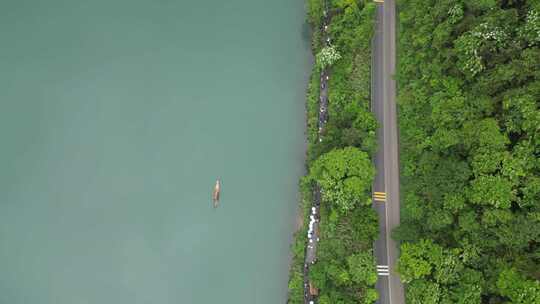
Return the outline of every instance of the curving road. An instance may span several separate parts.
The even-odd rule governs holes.
[[[403,285],[396,271],[396,264],[399,253],[397,244],[392,240],[390,233],[399,224],[400,218],[398,132],[396,109],[396,85],[394,80],[396,51],[395,44],[395,0],[385,0],[384,3],[378,2],[377,6],[375,34],[373,39],[372,72],[372,109],[380,125],[377,136],[379,148],[374,161],[377,171],[373,186],[373,206],[379,216],[379,237],[375,243],[375,251],[377,266],[378,280],[376,286],[379,293],[379,304],[405,304]]]

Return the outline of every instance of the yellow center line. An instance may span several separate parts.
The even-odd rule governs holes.
[[[376,201],[382,202],[386,202],[386,193],[384,192],[380,192],[374,191],[373,194],[373,199]]]

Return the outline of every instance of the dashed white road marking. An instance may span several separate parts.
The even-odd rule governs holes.
[[[389,269],[388,265],[377,265],[377,274],[380,276],[389,276]]]

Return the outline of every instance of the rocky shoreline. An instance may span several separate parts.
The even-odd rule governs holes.
[[[313,191],[313,197],[311,209],[309,226],[305,248],[305,256],[303,270],[304,292],[304,302],[307,304],[315,304],[318,293],[309,280],[309,274],[310,266],[316,262],[317,258],[317,244],[320,239],[318,225],[319,227],[320,215],[321,188],[317,186]],[[323,141],[324,127],[328,120],[328,95],[329,67],[325,67],[320,73],[320,83],[318,129],[318,142]],[[331,39],[328,30],[330,22],[330,15],[326,7],[324,13],[324,18],[321,29],[323,42],[327,46],[331,46]]]

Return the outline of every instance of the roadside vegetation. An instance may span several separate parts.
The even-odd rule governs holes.
[[[508,303],[540,304],[540,16],[540,1],[497,1],[403,0],[398,3],[399,19],[398,72],[402,199],[402,223],[393,236],[402,242],[398,271],[406,285],[407,304],[459,303],[464,304],[487,303],[491,304]]]
[[[378,233],[377,215],[371,207],[371,186],[375,172],[371,160],[376,144],[375,130],[378,124],[370,111],[371,55],[371,43],[375,6],[371,1],[341,0],[327,1],[331,22],[327,30],[330,34],[332,46],[325,47],[322,40],[324,5],[323,0],[307,0],[308,18],[313,30],[312,51],[316,58],[307,94],[307,136],[308,146],[306,163],[309,173],[301,180],[302,205],[304,225],[296,235],[293,247],[293,260],[289,285],[289,304],[304,303],[303,277],[304,249],[306,244],[307,220],[313,199],[313,190],[316,184],[322,188],[322,198],[320,214],[320,239],[317,252],[317,262],[310,268],[310,279],[319,292],[319,304],[373,303],[378,297],[374,287],[377,278],[373,253],[373,242]],[[330,66],[328,119],[321,141],[318,140],[318,128],[320,77],[320,70]]]

